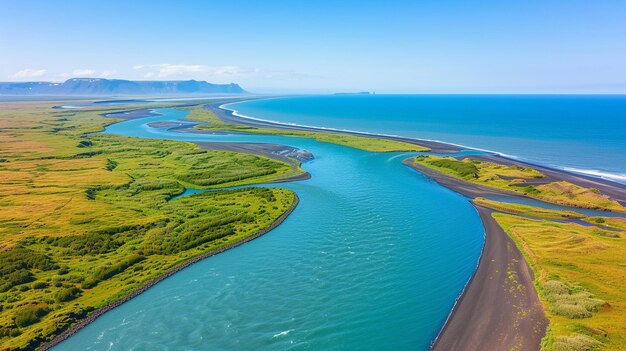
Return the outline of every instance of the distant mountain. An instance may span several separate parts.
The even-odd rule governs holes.
[[[191,94],[238,94],[247,93],[237,84],[214,84],[203,81],[190,80],[186,81],[137,81],[95,78],[73,78],[62,83],[44,82],[0,82],[0,95],[50,95],[54,96],[69,95],[162,95]]]

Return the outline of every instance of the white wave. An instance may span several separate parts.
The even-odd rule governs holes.
[[[64,109],[81,109],[86,107],[87,106],[71,105],[61,105],[63,106],[59,106],[59,108]]]
[[[612,180],[618,182],[626,184],[626,174],[620,173],[610,173],[593,169],[582,169],[570,167],[562,167],[562,169],[569,172],[592,176],[604,179]]]
[[[372,136],[378,136],[411,139],[417,142],[422,141],[436,142],[454,146],[467,150],[473,150],[498,155],[507,158],[521,161],[530,164],[563,170],[569,172],[592,176],[617,182],[626,184],[626,174],[614,173],[610,173],[592,169],[580,169],[571,167],[567,167],[555,165],[543,165],[540,163],[517,156],[493,150],[470,146],[437,139],[415,138],[392,134],[374,133],[356,130],[334,128],[311,125],[281,122],[244,115],[234,108],[229,106],[240,102],[221,104],[219,108],[230,111],[235,116],[246,119],[279,125],[308,128],[329,131],[354,133]]]
[[[488,153],[497,154],[504,157],[517,158],[516,156],[505,154],[497,151],[469,146],[436,139],[416,138],[395,134],[374,133],[365,131],[357,130],[335,128],[293,123],[282,122],[254,117],[240,113],[239,111],[229,106],[240,102],[221,104],[218,108],[231,111],[233,115],[242,118],[262,122],[286,126],[308,128],[329,131],[354,133],[372,136],[377,136],[399,138],[413,140],[417,142],[421,141],[436,142],[458,147],[467,150],[474,150]]]
[[[283,336],[288,334],[295,329],[291,329],[289,330],[283,331],[274,335],[273,334],[273,338]]]

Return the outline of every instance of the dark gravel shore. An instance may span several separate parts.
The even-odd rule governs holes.
[[[484,226],[486,234],[484,247],[478,268],[453,310],[444,328],[431,349],[444,351],[491,350],[539,350],[541,340],[548,324],[533,284],[534,277],[532,271],[510,237],[505,233],[491,216],[492,210],[480,207],[476,207]]]

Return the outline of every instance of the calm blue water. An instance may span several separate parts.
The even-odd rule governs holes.
[[[407,153],[372,153],[306,139],[255,135],[203,135],[178,133],[148,127],[145,123],[181,118],[185,113],[165,108],[162,116],[127,121],[110,126],[106,132],[132,136],[197,141],[225,141],[265,142],[289,145],[312,151],[316,159],[303,165],[312,175],[311,180],[273,185],[293,189],[302,201],[284,223],[266,235],[245,245],[202,261],[167,279],[138,297],[106,314],[58,346],[54,350],[344,350],[425,350],[440,330],[457,297],[475,269],[484,240],[484,233],[478,215],[465,198],[440,186],[401,164]]]
[[[589,96],[469,95],[340,95],[336,96],[312,96],[256,100],[227,105],[243,115],[280,122],[396,135],[445,141],[499,152],[518,157],[524,160],[609,177],[626,183],[626,96]]]

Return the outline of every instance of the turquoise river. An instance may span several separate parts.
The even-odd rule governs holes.
[[[465,198],[439,185],[400,163],[412,153],[374,153],[300,138],[236,134],[222,135],[181,133],[147,126],[150,122],[176,120],[185,116],[185,112],[173,109],[159,109],[161,115],[125,121],[109,126],[105,132],[130,136],[191,141],[254,142],[288,145],[311,151],[316,158],[302,166],[313,175],[310,180],[270,185],[292,189],[300,198],[300,203],[294,212],[276,229],[256,240],[200,262],[170,277],[134,299],[107,313],[56,347],[54,351],[102,350],[426,350],[438,334],[460,293],[476,268],[484,240],[484,232],[477,213]]]

